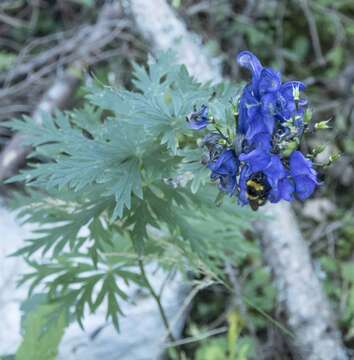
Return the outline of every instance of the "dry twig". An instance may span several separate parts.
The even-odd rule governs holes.
[[[90,28],[91,32],[87,34],[87,28],[85,27],[84,33],[78,35],[68,48],[79,47],[79,50],[71,66],[70,65],[63,75],[59,76],[51,87],[44,95],[41,101],[33,113],[33,120],[40,125],[43,113],[51,113],[54,109],[64,107],[76,89],[80,81],[82,71],[85,67],[87,63],[87,59],[97,50],[101,48],[114,38],[116,30],[120,31],[120,8],[117,2],[108,3],[102,8],[95,26]],[[0,180],[3,180],[14,174],[25,161],[25,159],[31,150],[29,146],[24,146],[24,140],[23,135],[16,134],[5,147],[0,155]],[[10,89],[15,90],[12,88],[0,90],[0,96],[8,96]],[[29,65],[19,70],[19,77],[25,69],[28,71],[34,65]],[[48,55],[41,59],[37,63],[41,64],[48,59]],[[60,49],[54,49],[52,53],[57,53]],[[41,68],[40,72],[48,71]],[[78,39],[82,40],[79,46]],[[127,25],[124,21],[122,25]],[[38,78],[38,71],[36,75]]]

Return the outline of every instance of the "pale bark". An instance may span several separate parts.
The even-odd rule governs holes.
[[[265,259],[272,269],[278,293],[279,304],[285,309],[288,319],[288,324],[295,336],[293,345],[297,353],[301,354],[303,359],[314,360],[343,360],[347,359],[333,312],[325,295],[312,265],[309,249],[299,229],[295,214],[288,203],[284,202],[277,204],[270,204],[261,210],[269,219],[256,226],[260,236]]]
[[[133,15],[137,26],[143,36],[150,42],[153,54],[157,54],[162,51],[172,50],[176,53],[178,61],[186,65],[190,73],[200,81],[204,82],[208,81],[217,82],[221,81],[221,73],[215,62],[213,64],[211,59],[208,59],[206,54],[199,44],[200,40],[196,34],[191,34],[187,29],[184,23],[178,19],[170,7],[163,0],[133,0],[124,2],[128,4],[128,9]]]
[[[279,302],[283,304],[288,317],[288,323],[295,336],[297,351],[303,359],[316,360],[343,360],[347,358],[331,309],[312,266],[308,247],[300,232],[297,220],[289,204],[283,203],[266,207],[261,211],[272,218],[263,221],[257,226],[266,259],[273,272],[279,295]],[[136,21],[137,27],[143,36],[151,43],[153,53],[170,49],[175,51],[180,62],[185,64],[191,74],[201,81],[211,80],[216,82],[221,79],[220,70],[214,66],[203,51],[201,46],[195,42],[195,36],[188,32],[185,25],[176,16],[165,0],[129,0],[124,2]]]

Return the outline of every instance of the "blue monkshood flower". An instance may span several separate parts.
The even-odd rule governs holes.
[[[311,196],[314,191],[316,187],[319,183],[317,179],[317,172],[313,169],[313,165],[310,159],[305,158],[303,154],[299,151],[294,151],[291,155],[289,160],[290,168],[290,173],[295,185],[295,192],[297,199],[304,200]]]
[[[289,81],[284,83],[281,87],[279,92],[278,103],[278,108],[279,110],[277,115],[280,121],[285,121],[290,119],[294,116],[298,116],[303,117],[308,104],[307,100],[303,98],[300,98],[300,92],[305,91],[305,86],[302,82],[296,81]]]
[[[240,160],[244,162],[242,168],[239,182],[240,190],[239,200],[243,204],[248,204],[247,193],[247,181],[254,174],[260,172],[264,174],[271,189],[268,196],[268,200],[274,204],[282,200],[290,201],[294,200],[294,196],[300,200],[304,200],[310,197],[319,183],[317,179],[317,174],[313,167],[311,160],[305,158],[303,154],[299,151],[294,151],[289,159],[290,171],[284,166],[279,156],[271,153],[264,153],[261,157],[260,148],[257,148],[249,153],[240,155]]]
[[[215,126],[215,130],[204,136],[201,145],[207,148],[208,153],[204,155],[203,161],[211,171],[211,179],[217,182],[220,190],[229,194],[237,196],[240,204],[244,205],[249,204],[255,210],[267,202],[276,203],[282,200],[292,201],[296,198],[302,200],[308,198],[319,184],[312,162],[303,155],[298,149],[305,126],[305,114],[308,104],[300,95],[305,88],[304,84],[298,81],[291,81],[282,83],[280,74],[272,69],[263,67],[258,58],[248,51],[243,51],[238,56],[238,61],[240,65],[248,69],[252,75],[251,81],[245,86],[239,102],[237,127],[235,137],[231,136],[228,130],[225,136],[218,128],[217,121],[209,122],[208,109],[207,105],[202,105],[197,112],[196,108],[187,118],[190,127],[197,130],[205,128],[209,123]]]
[[[211,179],[219,182],[219,189],[231,195],[233,195],[235,192],[237,184],[236,180],[239,168],[239,161],[234,151],[229,149],[225,149],[219,156],[217,159],[208,163],[208,166],[211,171]]]
[[[252,80],[245,88],[240,99],[239,106],[239,121],[237,131],[245,136],[248,140],[252,140],[255,135],[260,132],[267,132],[272,135],[275,126],[275,122],[279,122],[283,123],[292,119],[296,119],[296,123],[293,125],[303,128],[303,118],[307,102],[300,97],[300,92],[305,89],[304,84],[298,81],[290,81],[282,84],[280,74],[272,69],[263,67],[255,55],[248,51],[244,51],[238,54],[237,60],[240,65],[250,70],[252,76]]]
[[[264,132],[256,134],[254,138],[252,143],[248,144],[248,142],[246,139],[247,146],[243,146],[247,148],[247,152],[245,151],[239,155],[239,160],[246,162],[248,162],[250,169],[253,173],[260,171],[268,165],[270,161],[270,157],[271,153],[270,152],[272,147],[271,144],[271,137],[268,133]]]
[[[208,114],[208,108],[206,105],[202,105],[199,111],[194,111],[190,113],[187,117],[187,121],[188,121],[190,128],[194,129],[195,130],[199,130],[203,129],[207,126],[209,121]]]
[[[291,186],[290,179],[288,182],[288,172],[283,164],[279,155],[267,151],[261,147],[257,147],[256,149],[247,154],[241,154],[239,158],[244,162],[241,172],[240,179],[240,202],[244,204],[248,202],[246,194],[247,192],[247,182],[255,173],[262,173],[265,177],[270,189],[268,196],[269,201],[275,203],[283,199],[288,201],[292,200],[293,187]]]
[[[265,111],[264,110],[264,106],[262,104],[254,95],[251,84],[250,84],[245,87],[239,103],[239,117],[237,133],[244,134],[247,140],[252,140],[255,135],[262,132],[266,132],[272,134],[274,127],[275,118]]]

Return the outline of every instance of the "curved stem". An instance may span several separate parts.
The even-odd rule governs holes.
[[[143,260],[140,258],[138,261],[140,272],[149,291],[152,296],[156,302],[158,306],[159,312],[161,316],[164,325],[167,331],[169,340],[173,343],[177,341],[176,340],[172,333],[170,325],[164,309],[161,302],[161,298],[154,289],[148,279],[144,266]],[[181,357],[179,352],[176,348],[177,359],[181,360]]]

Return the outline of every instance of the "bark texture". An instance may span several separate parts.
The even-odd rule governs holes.
[[[268,206],[261,210],[271,219],[263,221],[257,228],[260,235],[265,257],[274,274],[275,281],[278,288],[279,300],[283,305],[288,316],[288,323],[295,336],[297,351],[304,360],[346,360],[347,358],[331,309],[312,266],[309,250],[305,241],[300,232],[296,217],[288,203]],[[216,82],[222,79],[220,70],[210,62],[200,46],[195,41],[195,36],[188,32],[185,26],[176,16],[165,0],[125,0],[126,9],[133,15],[138,29],[145,38],[151,42],[152,50],[155,54],[160,51],[172,49],[177,53],[178,60],[186,65],[190,73],[201,81],[212,80]]]
[[[128,11],[132,13],[136,24],[141,34],[150,42],[152,51],[155,54],[172,49],[176,54],[179,62],[185,64],[192,75],[202,82],[210,81],[219,83],[222,79],[220,70],[216,62],[212,63],[207,57],[205,52],[199,44],[200,40],[197,35],[189,32],[183,22],[177,18],[172,10],[165,1],[161,0],[129,0],[124,2]]]
[[[262,210],[269,219],[256,226],[259,233],[266,261],[272,269],[277,287],[279,303],[284,307],[288,318],[288,324],[295,336],[294,345],[297,353],[301,354],[303,360],[343,360],[347,358],[336,323],[334,315],[312,265],[309,249],[299,229],[294,212],[288,203],[283,202],[278,204],[270,204]]]

